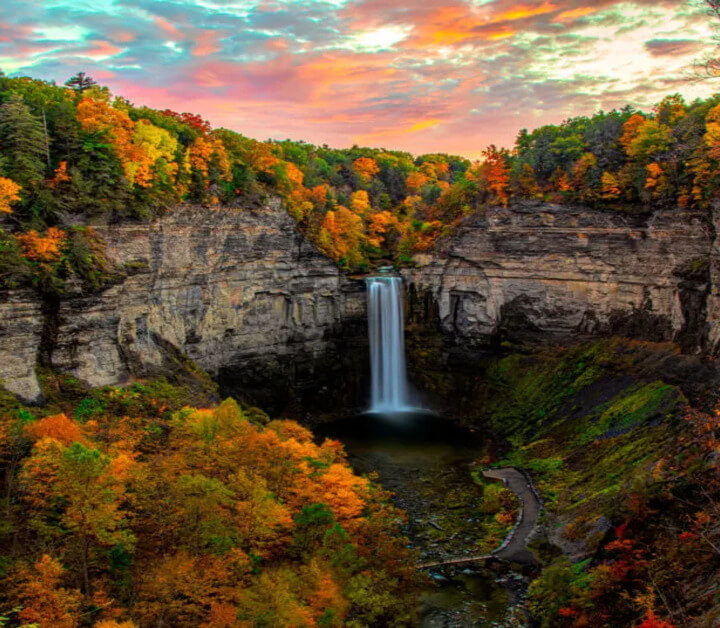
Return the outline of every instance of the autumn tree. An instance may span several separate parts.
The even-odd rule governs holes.
[[[34,230],[30,230],[24,233],[18,234],[16,237],[23,250],[25,257],[33,261],[43,263],[50,263],[57,262],[60,258],[62,248],[66,241],[66,233],[62,230],[56,227],[51,227],[42,235]]]
[[[364,232],[362,219],[344,206],[340,206],[334,211],[328,211],[321,225],[318,239],[321,248],[332,258],[344,266],[351,268],[356,268],[364,262],[363,252],[359,249],[364,240]]]
[[[487,186],[492,202],[498,203],[507,206],[510,195],[510,172],[507,160],[507,153],[492,145],[483,151],[483,162],[477,165],[475,170],[470,172],[470,177],[477,181],[483,181]]]
[[[372,246],[379,248],[385,243],[389,232],[392,228],[397,228],[398,223],[397,218],[387,211],[372,213],[368,227],[368,243]]]
[[[30,513],[32,524],[39,533],[55,536],[69,535],[73,541],[74,557],[79,563],[83,590],[88,596],[91,591],[91,563],[95,548],[117,546],[131,549],[135,538],[124,528],[124,518],[120,506],[124,493],[124,484],[132,461],[122,453],[113,458],[96,449],[76,441],[66,446],[52,437],[45,437],[36,444],[35,452],[24,464],[22,479],[26,502],[32,506]],[[52,506],[61,502],[60,519]]]
[[[596,200],[599,190],[601,175],[598,166],[598,162],[596,156],[590,152],[586,152],[577,161],[573,166],[572,175],[572,186],[580,199],[586,202],[591,202]]]
[[[604,172],[601,181],[601,189],[602,199],[610,201],[615,200],[621,197],[622,193],[620,183],[615,175],[608,172]]]
[[[367,157],[360,157],[353,162],[352,166],[353,170],[363,182],[368,183],[380,170],[378,165],[375,159]]]
[[[359,190],[351,194],[350,204],[351,210],[360,215],[365,214],[370,208],[370,203],[367,191],[363,190]]]
[[[513,188],[513,194],[519,197],[534,198],[540,194],[540,189],[533,169],[531,165],[526,162],[521,164],[516,164],[511,180]]]
[[[79,591],[65,588],[60,583],[66,570],[58,560],[48,555],[45,555],[31,567],[26,565],[22,566],[18,575],[17,599],[22,605],[18,618],[26,625],[36,625],[40,628],[75,628],[80,620],[81,595]]]
[[[16,183],[10,179],[4,177],[0,177],[0,213],[12,213],[11,205],[16,202],[21,200],[20,193],[21,187]]]

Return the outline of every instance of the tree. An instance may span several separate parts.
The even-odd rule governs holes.
[[[516,162],[512,180],[513,186],[513,194],[522,197],[532,198],[540,196],[540,190],[536,179],[534,170],[530,164],[526,163],[519,164]]]
[[[11,204],[22,199],[19,194],[21,187],[10,179],[4,177],[0,177],[0,214],[5,213],[12,213]]]
[[[613,174],[605,171],[602,176],[602,198],[606,200],[616,200],[623,194],[617,177]]]
[[[507,151],[499,150],[492,144],[482,153],[485,161],[482,165],[481,170],[487,182],[488,187],[493,196],[495,201],[507,206],[509,198],[509,191],[510,173],[507,161]]]
[[[363,260],[360,246],[364,239],[362,219],[344,206],[339,206],[336,211],[328,211],[320,228],[319,239],[319,245],[330,257],[345,266],[352,268],[361,264]]]
[[[30,230],[26,233],[18,234],[16,237],[22,248],[25,257],[33,261],[43,263],[52,263],[57,262],[60,258],[62,248],[66,241],[66,233],[62,230],[56,227],[50,227],[43,236],[35,230]]]
[[[368,183],[374,176],[380,172],[380,169],[375,159],[367,157],[360,157],[353,162],[353,170],[363,182]]]
[[[90,571],[95,548],[123,547],[127,550],[132,548],[135,537],[125,529],[123,512],[120,507],[124,496],[125,482],[132,462],[127,455],[119,454],[113,458],[92,447],[76,442],[66,446],[51,437],[45,437],[36,444],[33,454],[24,464],[22,476],[26,503],[30,506],[30,517],[38,532],[62,538],[68,535],[80,568],[84,594],[90,595]],[[60,513],[56,508],[55,504],[61,504]]]
[[[65,85],[73,89],[79,93],[82,93],[91,88],[97,84],[95,80],[84,72],[78,72],[77,74],[68,79],[65,83]]]
[[[419,191],[422,186],[426,184],[429,180],[428,176],[424,173],[420,171],[415,171],[410,173],[409,173],[405,181],[406,187],[409,193],[415,194]]]
[[[0,136],[5,164],[4,170],[13,180],[27,190],[32,188],[43,180],[46,166],[46,157],[45,139],[42,122],[34,116],[19,94],[13,92],[7,102],[0,106]]]
[[[698,60],[694,63],[696,76],[701,79],[712,78],[716,78],[720,76],[720,57],[715,54],[709,54]],[[707,13],[710,18],[714,20],[720,20],[720,0],[703,0],[707,8]],[[716,34],[714,38],[716,43],[720,44],[720,35]],[[714,23],[714,27],[717,31],[718,25]]]
[[[19,576],[20,583],[16,594],[23,607],[19,614],[19,618],[24,625],[36,625],[40,628],[74,628],[79,624],[81,595],[77,590],[68,590],[59,585],[65,570],[61,563],[50,555],[45,555],[30,568],[26,567],[21,568]]]
[[[367,191],[363,190],[359,190],[353,193],[352,193],[350,201],[351,209],[356,213],[362,215],[366,213],[370,208],[370,203]]]
[[[673,138],[672,129],[668,126],[652,119],[644,121],[634,129],[634,133],[632,138],[624,136],[626,150],[629,157],[642,162],[646,162],[654,158],[659,154],[667,150],[670,146]]]
[[[620,138],[620,142],[627,151],[631,143],[633,142],[637,135],[639,127],[643,125],[646,119],[641,113],[635,113],[624,123],[622,136]]]
[[[61,414],[49,416],[28,425],[25,430],[28,435],[35,440],[39,440],[43,438],[51,438],[61,443],[66,445],[83,440],[82,432],[78,423],[69,419],[63,412]]]

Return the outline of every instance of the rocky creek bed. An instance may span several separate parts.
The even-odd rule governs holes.
[[[483,488],[478,460],[482,455],[482,443],[445,421],[426,415],[409,414],[390,417],[364,415],[324,426],[322,434],[341,440],[347,449],[350,462],[359,473],[375,473],[380,484],[393,494],[393,500],[408,516],[404,531],[412,547],[418,550],[420,564],[489,553],[501,543],[512,524],[506,529],[487,525],[492,518],[482,506]],[[526,625],[526,616],[522,601],[530,579],[504,562],[492,561],[439,567],[428,570],[429,583],[419,602],[421,622],[423,627],[520,626]]]

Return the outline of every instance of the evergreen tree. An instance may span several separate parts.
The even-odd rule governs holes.
[[[89,89],[97,84],[95,80],[83,72],[78,72],[77,74],[68,79],[65,83],[65,85],[81,93]]]
[[[0,138],[4,159],[3,167],[7,175],[27,190],[32,188],[44,179],[46,164],[46,151],[45,136],[42,121],[33,115],[21,96],[13,92],[7,101],[0,108]]]

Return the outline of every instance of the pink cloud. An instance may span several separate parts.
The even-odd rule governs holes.
[[[198,30],[193,32],[193,39],[195,44],[192,50],[192,55],[200,57],[209,56],[219,51],[220,50],[219,41],[221,33],[211,30]]]
[[[114,56],[124,51],[124,48],[119,47],[106,41],[100,40],[92,40],[91,42],[92,46],[79,52],[84,56],[95,58],[93,57],[104,58]]]
[[[174,25],[166,19],[159,16],[154,16],[153,20],[160,30],[173,41],[181,41],[184,37],[183,33]]]
[[[129,43],[135,41],[137,37],[135,33],[128,31],[116,31],[111,34],[111,38],[115,41],[122,43]]]

